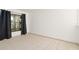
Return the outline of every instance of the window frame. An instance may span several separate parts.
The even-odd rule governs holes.
[[[14,20],[13,19],[14,23],[13,21],[14,25],[13,26],[14,26],[12,30],[12,18],[11,19],[11,30],[12,32],[21,31],[21,17],[19,20],[19,22],[17,22],[16,21],[16,17],[19,16],[19,17],[22,15],[15,14],[11,14],[11,18],[12,16]],[[18,25],[20,27],[16,28],[17,25],[15,24],[19,23],[18,24]]]

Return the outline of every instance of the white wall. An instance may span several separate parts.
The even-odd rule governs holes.
[[[10,9],[8,10],[13,11],[19,13],[26,13],[26,18],[27,30],[28,34],[30,32],[43,35],[56,38],[61,39],[67,41],[79,43],[79,30],[78,21],[77,23],[79,16],[79,11],[74,9],[68,10],[70,9],[54,9],[48,10],[44,9],[46,10],[39,9],[35,10],[36,9],[30,10],[24,10],[26,11],[22,10],[14,9]],[[19,31],[17,34],[17,36],[19,32],[20,33]]]
[[[79,10],[77,10],[77,24],[79,27]]]
[[[12,37],[13,37],[21,35],[21,31],[15,31],[17,32],[12,32]]]
[[[30,18],[30,32],[43,35],[56,38],[61,39],[67,41],[79,43],[79,27],[77,25],[77,10],[72,9],[70,10],[66,9],[68,10],[64,9],[66,10],[63,9],[59,10],[61,9],[54,10],[56,9],[51,10],[53,9],[49,10],[45,10],[39,9],[41,10],[38,9],[36,10],[32,10],[29,16]]]

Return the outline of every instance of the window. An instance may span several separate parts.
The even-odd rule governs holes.
[[[20,15],[12,14],[11,17],[11,28],[12,32],[19,31],[21,30],[21,20]]]

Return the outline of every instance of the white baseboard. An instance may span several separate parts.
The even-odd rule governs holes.
[[[67,41],[62,38],[58,38],[57,36],[57,38],[52,36],[53,37],[49,36],[36,33],[29,32],[29,34],[32,34],[44,37],[54,39],[67,42],[77,44],[79,45],[79,43],[75,42]]]

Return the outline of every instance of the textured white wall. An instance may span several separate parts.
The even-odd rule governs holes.
[[[30,10],[24,10],[10,9],[10,11],[13,11],[19,13],[26,13],[27,14],[26,17],[27,21],[26,19],[27,27],[27,32],[30,32],[43,35],[56,38],[61,39],[67,41],[79,43],[79,25],[78,27],[79,21],[78,23],[79,15],[79,10],[71,9],[54,9],[48,10],[44,9],[46,10],[39,9],[35,10],[36,9]],[[19,31],[17,34],[18,36]],[[31,12],[28,12],[29,11]]]
[[[56,38],[61,39],[67,41],[79,43],[79,27],[77,25],[77,10],[72,9],[68,10],[70,9],[65,10],[67,9],[60,9],[54,10],[56,9],[50,10],[45,10],[39,9],[41,10],[38,9],[36,10],[32,10],[29,17],[30,17],[30,32],[39,34],[47,36]]]

